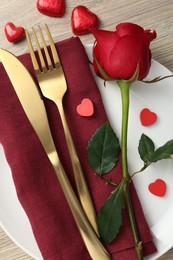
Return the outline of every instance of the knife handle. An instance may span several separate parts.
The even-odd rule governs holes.
[[[104,247],[93,229],[90,224],[78,200],[68,179],[64,169],[62,165],[56,152],[54,151],[48,155],[49,159],[50,160],[60,184],[72,213],[73,216],[75,220],[77,226],[82,237],[86,247],[90,255],[93,260],[109,260],[111,259],[109,254]]]

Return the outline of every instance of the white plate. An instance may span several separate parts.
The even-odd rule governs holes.
[[[129,128],[128,137],[128,147],[129,169],[131,173],[142,168],[142,162],[138,153],[138,142],[142,133],[144,133],[154,140],[156,147],[162,145],[167,141],[173,138],[173,122],[172,118],[173,110],[173,78],[169,78],[155,84],[146,84],[141,82],[137,82],[131,87]],[[158,252],[155,254],[146,258],[146,260],[153,260],[158,258],[173,246],[173,223],[172,219],[173,213],[173,189],[171,183],[173,183],[173,160],[165,160],[151,166],[144,172],[139,174],[133,179],[142,204],[146,218],[151,229]],[[25,213],[19,203],[16,195],[15,190],[11,176],[11,171],[5,159],[2,146],[0,146],[0,223],[2,227],[15,243],[35,259],[42,260],[41,254],[34,239],[30,225]],[[119,89],[114,83],[106,83],[104,88],[103,81],[94,75],[99,87],[107,113],[113,128],[116,132],[118,137],[120,137],[121,125],[121,99]],[[149,184],[159,178],[163,179],[167,185],[167,191],[165,197],[158,197],[151,194],[148,189]],[[157,122],[149,127],[145,127],[141,125],[139,117],[140,111],[144,108],[148,108],[157,114],[158,118]],[[169,70],[157,62],[153,61],[148,79],[152,79],[157,76],[163,76],[172,74]],[[86,50],[91,61],[91,56],[92,46],[86,44]]]

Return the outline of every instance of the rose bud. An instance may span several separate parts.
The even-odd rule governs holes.
[[[93,63],[94,69],[97,75],[107,80],[114,79],[120,79],[127,80],[132,79],[136,71],[138,72],[137,77],[138,80],[142,80],[144,78],[148,75],[151,64],[151,52],[149,46],[151,41],[156,38],[156,31],[145,30],[138,25],[126,22],[116,25],[116,31],[112,32],[113,31],[99,30],[95,29],[91,30],[92,33],[96,39],[96,41],[93,50],[93,56],[94,58]]]

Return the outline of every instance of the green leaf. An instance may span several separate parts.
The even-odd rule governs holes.
[[[119,185],[116,189],[117,190],[113,191],[111,195],[102,207],[98,216],[98,225],[99,233],[103,242],[107,243],[111,243],[116,237],[122,224],[122,210],[124,206],[123,194],[122,191],[123,185]]]
[[[173,140],[171,140],[167,142],[162,146],[157,149],[152,156],[151,161],[153,162],[157,162],[159,160],[166,159],[170,159],[172,154],[173,154]]]
[[[143,134],[142,134],[141,138],[139,142],[139,146],[138,148],[141,159],[143,160],[145,165],[147,165],[151,163],[156,162],[163,159],[170,159],[172,154],[173,154],[173,140],[170,140],[167,142],[162,146],[155,150],[155,147],[153,141],[147,136]]]
[[[118,139],[112,128],[108,122],[105,122],[101,127],[96,130],[94,134],[91,138],[88,144],[87,152],[88,156],[88,159],[91,166],[98,175],[103,175],[107,173],[112,170],[112,169],[116,164],[118,160],[120,148]]]
[[[155,147],[153,142],[149,137],[144,134],[142,134],[140,139],[139,144],[138,150],[141,158],[144,162],[144,163],[151,162],[152,160],[152,156],[154,152]]]

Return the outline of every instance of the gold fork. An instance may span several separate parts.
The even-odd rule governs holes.
[[[34,28],[32,28],[33,35],[37,46],[39,58],[41,65],[41,69],[34,52],[28,32],[26,30],[26,36],[33,65],[38,81],[42,94],[47,98],[55,102],[59,111],[64,131],[69,153],[70,155],[72,166],[76,184],[79,197],[83,208],[87,217],[98,236],[99,236],[97,224],[96,219],[96,215],[92,200],[89,191],[82,169],[74,144],[68,125],[66,119],[63,107],[63,96],[67,90],[67,86],[62,66],[61,65],[58,54],[51,35],[49,29],[46,24],[45,27],[48,37],[53,59],[53,64],[52,62],[40,26],[38,26],[43,48],[45,53],[45,57],[43,57],[42,51]]]

